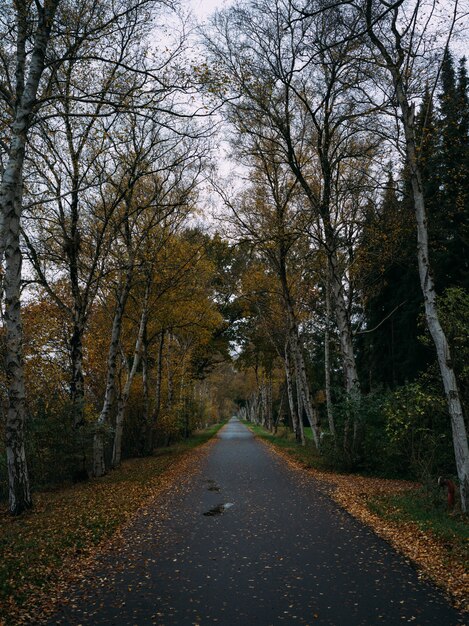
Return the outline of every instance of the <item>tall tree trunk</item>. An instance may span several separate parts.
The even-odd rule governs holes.
[[[157,426],[161,410],[162,394],[163,364],[163,360],[165,341],[166,333],[165,329],[161,329],[157,363],[157,371],[155,389],[155,403],[154,410],[152,414],[150,428],[148,432],[149,438],[147,444],[151,452],[153,448],[153,441],[155,430]]]
[[[152,439],[152,428],[150,408],[150,399],[149,390],[150,384],[149,380],[148,357],[148,350],[147,327],[145,327],[144,335],[142,343],[142,377],[143,399],[143,425],[141,447],[141,453],[144,455],[149,455],[151,451],[151,445],[149,445]]]
[[[414,110],[408,103],[400,81],[396,86],[398,100],[403,116],[406,141],[406,152],[409,165],[411,182],[417,225],[418,244],[417,248],[420,282],[424,300],[426,321],[436,349],[439,367],[446,397],[450,416],[456,465],[460,486],[461,505],[464,512],[469,512],[469,450],[467,433],[461,400],[454,370],[448,341],[440,322],[437,308],[436,295],[429,257],[427,220],[421,172],[418,164],[414,130]]]
[[[131,288],[133,269],[133,264],[129,264],[120,293],[118,297],[117,304],[114,315],[111,337],[111,341],[108,354],[107,377],[105,393],[102,410],[97,421],[97,426],[93,443],[93,474],[97,477],[103,476],[106,472],[104,447],[105,443],[105,435],[104,430],[109,422],[110,414],[115,395],[116,383],[117,360],[120,341],[123,317],[128,296]]]
[[[295,380],[296,392],[297,404],[296,402],[297,407],[298,425],[299,437],[303,446],[307,443],[305,437],[304,432],[303,413],[304,415],[303,399],[301,391],[301,384],[299,378],[295,374]]]
[[[261,425],[266,428],[268,428],[268,424],[267,401],[267,391],[265,379],[261,384],[258,390],[260,400],[259,404],[261,415]]]
[[[288,339],[285,344],[285,354],[284,358],[286,381],[288,400],[293,429],[296,440],[302,444],[300,445],[305,445],[304,436],[302,439],[299,427],[298,413],[295,406],[293,386],[293,372]]]
[[[329,329],[331,313],[330,288],[330,279],[328,275],[326,282],[326,321],[324,342],[325,340],[324,357],[325,381],[326,406],[329,428],[332,437],[336,440],[336,434],[331,393],[331,374],[330,351],[330,333]]]
[[[125,385],[123,390],[119,397],[113,446],[112,463],[112,467],[115,468],[119,466],[121,462],[122,441],[124,418],[127,404],[132,384],[140,362],[144,334],[147,322],[149,289],[146,289],[138,333],[135,345],[132,366],[130,370],[127,368],[127,376]],[[125,363],[127,362],[124,354]]]
[[[17,515],[30,508],[32,504],[25,450],[24,432],[25,420],[25,390],[23,360],[23,334],[22,330],[20,297],[22,261],[19,238],[20,220],[19,211],[9,217],[5,240],[5,272],[4,283],[5,305],[4,319],[6,334],[6,357],[5,361],[8,391],[8,403],[6,423],[6,449],[9,489],[9,509],[12,514]]]
[[[268,428],[272,433],[273,427],[273,395],[272,374],[270,374],[267,381],[267,388],[266,392],[267,396],[266,398],[267,410],[267,418]]]
[[[168,411],[171,411],[173,403],[173,395],[174,391],[173,386],[173,374],[174,376],[173,368],[171,362],[171,341],[172,337],[170,333],[168,337],[166,358],[167,374],[167,390],[166,407]]]
[[[290,338],[290,344],[292,347],[296,372],[297,383],[299,386],[302,404],[310,425],[315,446],[319,449],[320,440],[319,435],[319,430],[317,413],[313,407],[306,374],[306,368],[299,340],[297,330],[292,328]],[[300,413],[299,418],[300,424],[302,424]]]
[[[301,393],[302,404],[305,411],[312,430],[313,440],[317,449],[320,442],[317,414],[312,405],[306,373],[306,369],[299,337],[298,330],[294,308],[287,278],[286,264],[283,254],[280,265],[280,278],[282,286],[282,292],[288,323],[288,341],[290,352],[293,358],[293,363],[295,370],[297,382]],[[298,414],[299,422],[302,428],[302,419],[299,409]]]
[[[85,325],[81,315],[76,315],[74,322],[74,326],[72,335],[70,339],[71,378],[70,387],[70,396],[72,405],[73,417],[73,424],[74,428],[78,428],[84,425],[84,386],[83,363],[83,338]]]
[[[432,275],[429,253],[427,220],[421,168],[418,160],[415,133],[415,117],[414,106],[410,104],[404,85],[403,64],[405,57],[401,36],[395,28],[393,32],[398,58],[395,62],[384,44],[373,31],[372,1],[368,0],[366,16],[370,36],[373,43],[380,52],[391,75],[394,89],[402,116],[405,138],[407,163],[410,171],[410,176],[417,226],[417,250],[419,274],[425,309],[426,321],[436,349],[439,367],[450,415],[456,466],[460,485],[461,507],[464,512],[469,512],[469,449],[466,426],[455,373],[453,367],[449,345],[444,331],[439,320],[434,283]]]
[[[338,268],[337,258],[334,250],[329,256],[331,289],[333,297],[341,351],[342,363],[345,381],[345,388],[347,396],[348,408],[345,419],[343,442],[343,447],[347,455],[352,455],[354,444],[358,442],[357,435],[358,435],[357,412],[361,393],[353,345],[353,338],[347,305],[345,300],[344,289]],[[351,431],[352,425],[354,430],[353,442],[351,438]]]
[[[284,407],[286,391],[285,386],[282,386],[282,393],[281,391],[279,406],[276,418],[275,419],[273,425],[273,430],[274,434],[276,434],[278,429],[278,426],[282,418],[284,411]]]
[[[26,6],[21,3],[15,5],[17,24],[16,66],[15,70],[16,86],[15,114],[11,129],[11,137],[6,164],[2,174],[0,189],[0,264],[5,257],[4,293],[5,299],[6,360],[6,370],[8,385],[8,405],[5,429],[9,493],[9,511],[16,515],[31,507],[32,503],[26,459],[24,436],[25,410],[25,391],[22,347],[23,343],[20,294],[22,261],[19,240],[22,210],[23,171],[28,131],[37,101],[37,92],[44,68],[44,62],[52,25],[59,0],[53,0],[44,7],[37,6],[38,16],[28,74],[26,78],[26,44],[30,36]]]
[[[323,187],[321,200],[319,204],[316,195],[294,157],[294,148],[290,145],[288,157],[290,167],[298,180],[309,201],[312,211],[320,216],[323,225],[324,235],[323,246],[327,256],[330,275],[330,280],[337,325],[339,332],[341,353],[345,380],[346,393],[356,401],[360,396],[360,390],[358,374],[353,347],[353,336],[342,281],[336,249],[336,234],[331,220],[330,207],[332,172],[329,153],[330,149],[330,130],[327,126],[323,135],[323,143],[318,147],[320,155],[321,167],[323,178]],[[346,435],[344,439],[345,447],[348,448],[348,431],[350,427],[351,417],[349,414],[346,423]]]

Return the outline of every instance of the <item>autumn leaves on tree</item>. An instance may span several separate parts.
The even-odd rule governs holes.
[[[469,507],[469,451],[467,445],[467,374],[464,359],[469,344],[462,320],[468,320],[469,110],[466,61],[451,53],[451,37],[459,29],[458,5],[448,16],[438,3],[397,1],[351,0],[347,2],[248,0],[216,13],[203,32],[187,33],[187,18],[174,4],[158,0],[80,1],[9,2],[0,22],[0,234],[2,261],[5,447],[2,451],[11,513],[18,514],[32,505],[30,486],[103,475],[127,456],[151,454],[155,448],[235,411],[275,431],[281,424],[292,429],[299,444],[312,446],[334,466],[423,477],[398,445],[414,445],[407,433],[418,432],[435,463],[424,471],[458,476],[462,510]],[[227,128],[236,178],[222,179],[212,166],[218,127]],[[219,205],[215,219],[202,215],[208,192]],[[44,458],[60,459],[61,476],[52,477]],[[412,420],[421,414],[420,431]]]

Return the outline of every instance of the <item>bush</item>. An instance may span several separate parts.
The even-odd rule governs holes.
[[[425,482],[440,474],[452,473],[454,469],[452,460],[451,441],[445,399],[430,387],[424,387],[421,383],[415,382],[402,387],[389,394],[383,408],[386,419],[386,433],[391,446],[408,460],[409,466],[415,478]]]

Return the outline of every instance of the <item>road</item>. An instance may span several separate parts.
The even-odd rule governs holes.
[[[121,548],[103,556],[88,583],[75,591],[68,606],[64,606],[47,624],[139,626],[152,625],[210,625],[237,626],[293,624],[350,626],[384,624],[390,626],[401,624],[448,626],[466,623],[463,617],[448,604],[440,592],[430,584],[420,581],[415,570],[385,542],[341,509],[320,490],[313,478],[292,469],[237,420],[233,419],[218,433],[218,439],[192,475],[184,480],[173,493],[157,500],[141,514],[125,534]]]

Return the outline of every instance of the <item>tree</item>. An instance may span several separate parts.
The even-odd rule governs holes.
[[[377,149],[376,139],[371,136],[372,123],[370,115],[373,105],[366,96],[371,73],[363,48],[362,36],[348,36],[357,31],[356,19],[350,23],[350,11],[337,4],[328,12],[306,17],[298,11],[294,3],[279,0],[273,4],[260,1],[240,3],[215,18],[213,32],[207,34],[207,47],[213,58],[217,74],[214,78],[216,88],[219,71],[223,73],[231,99],[227,108],[229,120],[242,135],[272,142],[276,159],[289,168],[304,196],[303,209],[308,216],[307,224],[312,248],[320,247],[326,254],[333,308],[339,333],[346,394],[360,398],[360,387],[355,355],[351,317],[352,275],[349,269],[353,259],[353,247],[364,203],[359,191],[367,188],[370,162]],[[355,419],[351,435],[351,414],[344,432],[344,448],[351,454],[359,439],[359,424]]]
[[[469,511],[469,449],[466,428],[458,386],[452,363],[450,348],[444,331],[440,322],[436,299],[436,294],[429,252],[427,218],[421,165],[418,158],[416,131],[415,106],[412,102],[412,80],[419,48],[428,32],[428,22],[419,33],[420,18],[424,8],[424,2],[415,2],[415,9],[407,21],[402,9],[402,0],[391,4],[366,0],[363,6],[370,41],[377,54],[380,63],[384,63],[388,73],[400,112],[405,141],[405,152],[417,224],[417,251],[420,282],[424,300],[427,324],[436,349],[441,376],[447,400],[452,429],[456,464],[460,484],[461,504],[463,512]],[[381,10],[384,16],[378,15]]]
[[[1,23],[3,33],[8,36],[0,51],[4,68],[12,68],[15,82],[9,81],[9,75],[2,75],[0,82],[0,93],[8,111],[6,124],[9,132],[9,141],[7,145],[2,143],[2,151],[7,153],[0,186],[0,261],[6,260],[3,289],[5,302],[4,311],[4,320],[6,331],[6,362],[8,385],[8,405],[6,427],[7,458],[9,482],[9,507],[12,514],[17,515],[32,506],[24,443],[25,397],[22,344],[22,326],[20,304],[21,269],[22,263],[19,240],[23,189],[23,174],[27,137],[35,109],[39,85],[44,69],[47,50],[58,6],[60,0],[51,0],[42,4],[21,2],[7,6],[7,17],[16,22],[10,31],[8,21]],[[13,67],[9,58],[10,49],[15,49]],[[34,42],[28,58],[28,43],[30,39]]]
[[[94,143],[87,156],[93,161],[100,128],[104,145],[109,131],[122,111],[127,111],[131,103],[129,96],[139,91],[138,110],[148,117],[160,111],[160,124],[164,126],[176,107],[178,120],[189,115],[185,98],[172,106],[159,107],[165,94],[184,91],[188,83],[185,77],[175,86],[173,73],[151,53],[144,54],[144,42],[153,25],[153,9],[171,7],[173,3],[163,0],[71,1],[44,0],[44,2],[8,2],[0,24],[1,35],[0,122],[5,138],[0,147],[2,170],[0,190],[0,260],[5,261],[4,285],[9,404],[6,433],[10,486],[10,510],[17,514],[31,505],[24,448],[23,432],[25,413],[20,290],[22,257],[20,247],[20,230],[24,231],[23,198],[40,194],[43,207],[48,183],[57,184],[53,176],[40,184],[29,180],[31,161],[26,160],[26,145],[44,148],[41,155],[47,165],[59,165],[60,175],[67,174],[70,185],[56,193],[54,200],[59,204],[67,198],[71,211],[63,236],[71,273],[76,277],[81,234],[76,222],[78,196],[85,190],[76,184],[84,182],[78,166],[92,139]],[[74,279],[76,326],[71,340],[75,366],[72,380],[72,393],[77,396],[77,405],[81,403],[82,385],[80,343],[86,304],[80,303],[79,279]],[[46,157],[51,147],[67,147],[71,161],[48,162]],[[33,124],[35,129],[51,130],[43,145],[39,145],[32,132]],[[183,48],[179,42],[176,47],[178,55]],[[99,76],[104,77],[103,83],[97,87]],[[77,410],[77,424],[81,420]],[[85,188],[91,183],[86,179]]]
[[[415,263],[415,224],[412,207],[407,197],[400,194],[392,173],[390,172],[382,199],[378,198],[376,202],[370,202],[357,249],[357,277],[363,302],[364,324],[357,334],[361,356],[360,363],[365,384],[369,389],[392,388],[414,380],[428,363],[428,351],[419,339],[419,319],[423,309],[423,302],[419,286],[418,270]]]

